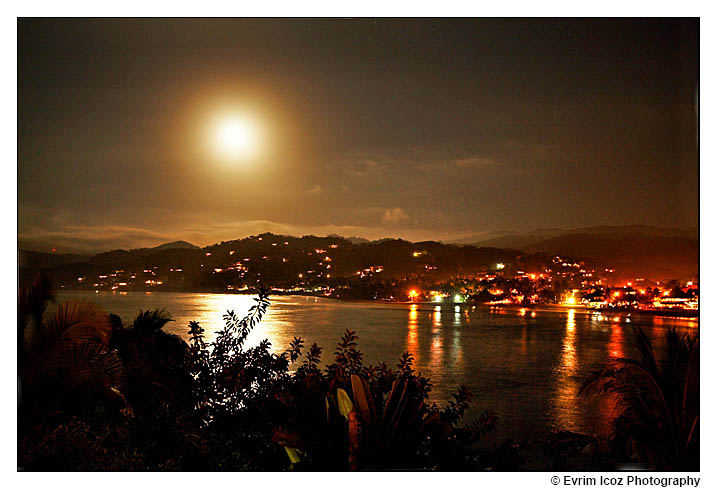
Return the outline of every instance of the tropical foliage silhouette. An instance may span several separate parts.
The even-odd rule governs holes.
[[[50,446],[61,446],[72,441],[67,425],[75,422],[75,415],[92,412],[98,406],[88,400],[100,400],[105,408],[118,412],[127,406],[123,393],[125,383],[124,366],[116,351],[110,348],[112,326],[106,313],[96,305],[83,301],[69,301],[61,303],[52,310],[47,310],[48,305],[55,300],[49,284],[42,276],[38,277],[30,288],[18,293],[18,416],[19,443],[22,450],[28,444],[29,459],[43,460]],[[58,457],[51,465],[63,465],[66,461]]]
[[[313,343],[302,360],[303,340],[296,338],[285,352],[273,354],[267,341],[246,350],[243,345],[249,332],[264,314],[269,303],[266,292],[262,291],[246,317],[240,320],[232,311],[225,315],[226,325],[212,344],[205,344],[199,325],[190,324],[191,348],[195,361],[193,373],[198,380],[200,405],[212,434],[219,437],[228,430],[265,430],[266,439],[284,447],[287,455],[279,460],[296,468],[313,469],[404,468],[443,467],[457,462],[456,456],[461,450],[464,464],[480,464],[471,460],[471,446],[482,434],[492,431],[496,422],[495,414],[487,413],[473,425],[462,429],[456,426],[468,406],[472,395],[463,386],[455,400],[442,410],[425,402],[431,387],[428,379],[416,374],[412,368],[413,358],[407,353],[401,358],[396,373],[385,365],[364,366],[354,332],[347,331],[337,347],[334,362],[323,370],[319,368],[321,349]],[[271,465],[276,465],[276,444],[266,447],[256,447],[258,454],[272,455]]]
[[[481,436],[494,430],[497,418],[493,412],[486,412],[471,425],[461,428],[457,426],[471,400],[471,394],[465,386],[461,387],[454,400],[443,409],[426,402],[431,386],[428,380],[412,369],[413,358],[408,352],[403,355],[394,371],[384,363],[377,366],[363,366],[361,353],[357,348],[357,334],[347,330],[335,353],[335,361],[322,372],[318,369],[319,351],[315,344],[311,347],[295,378],[298,393],[312,393],[315,410],[305,410],[303,417],[294,420],[294,427],[280,427],[275,430],[274,439],[284,446],[294,465],[306,467],[321,464],[320,459],[340,459],[333,464],[345,469],[450,468],[455,465],[464,468],[482,468],[482,464],[471,449],[472,445]],[[298,358],[302,347],[296,340],[289,357]]]
[[[30,289],[19,292],[18,308],[19,398],[19,466],[28,469],[221,469],[320,469],[481,467],[471,443],[495,427],[496,417],[489,411],[475,423],[462,428],[458,426],[472,396],[464,386],[444,409],[427,402],[431,382],[412,369],[413,358],[406,352],[396,368],[364,365],[355,332],[347,331],[336,350],[333,362],[321,369],[321,348],[314,344],[304,352],[304,342],[297,337],[284,353],[273,353],[267,340],[255,346],[244,346],[249,332],[261,319],[270,303],[266,291],[261,291],[254,305],[243,319],[230,310],[224,315],[225,326],[211,343],[206,342],[201,325],[189,322],[189,344],[161,329],[172,320],[164,310],[141,311],[130,325],[87,302],[65,302],[50,310],[54,297],[47,281],[40,276]]]

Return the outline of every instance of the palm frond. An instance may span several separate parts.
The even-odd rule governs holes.
[[[61,341],[67,339],[90,339],[108,346],[112,332],[112,325],[106,312],[96,304],[81,299],[61,302],[56,309],[46,312],[42,323],[25,332],[25,343],[28,356],[36,360],[48,357]]]
[[[120,358],[116,351],[107,349],[105,345],[90,339],[74,339],[65,339],[61,345],[60,353],[52,358],[50,366],[60,371],[68,387],[73,386],[77,387],[92,384],[101,386],[110,391],[116,390],[120,392],[124,389],[125,384],[124,367]]]
[[[160,309],[141,311],[135,318],[131,328],[139,333],[146,334],[152,333],[161,329],[168,323],[174,321],[169,313],[163,309],[159,308]]]
[[[697,461],[697,445],[692,443],[694,431],[699,417],[698,388],[699,353],[697,336],[691,336],[686,333],[680,334],[672,327],[667,330],[664,343],[657,350],[642,329],[635,327],[635,347],[639,355],[639,359],[613,358],[599,370],[591,374],[582,385],[580,393],[584,395],[601,395],[611,397],[616,403],[618,414],[612,422],[613,440],[629,457],[635,453],[652,458],[664,467],[680,467],[690,461]],[[633,451],[637,447],[642,449],[638,452]]]

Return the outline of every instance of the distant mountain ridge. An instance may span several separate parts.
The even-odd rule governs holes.
[[[288,250],[290,262],[272,267],[271,274],[277,277],[301,256],[316,248],[326,249],[333,243],[343,244],[341,250],[352,250],[353,258],[347,257],[344,263],[351,264],[351,270],[345,270],[336,262],[331,274],[353,273],[365,267],[380,264],[389,272],[405,274],[414,271],[406,261],[416,249],[432,251],[436,265],[449,266],[449,270],[461,271],[462,264],[477,266],[477,256],[484,265],[492,260],[511,260],[520,253],[558,255],[584,260],[616,269],[616,276],[628,279],[639,277],[689,279],[697,277],[699,256],[698,229],[665,228],[637,225],[633,226],[605,226],[571,229],[542,229],[524,233],[498,232],[480,235],[484,240],[466,243],[475,237],[467,237],[450,244],[435,242],[412,242],[388,238],[371,241],[355,237],[345,238],[335,235],[324,237],[307,236],[299,237],[264,234],[200,248],[186,241],[176,241],[149,248],[126,250],[119,249],[92,255],[45,253],[20,250],[18,256],[20,269],[26,275],[42,270],[61,268],[81,275],[96,269],[138,267],[145,264],[173,267],[201,266],[226,267],[224,262],[215,262],[212,256],[218,252],[227,257],[231,248],[239,254],[262,258],[266,253],[257,250],[262,238],[278,245],[288,240],[292,245]]]
[[[471,235],[447,242],[449,243],[478,244],[485,246],[492,246],[522,248],[540,241],[557,237],[562,235],[581,234],[599,235],[614,234],[638,234],[657,237],[678,236],[687,237],[692,236],[698,238],[698,228],[678,228],[674,227],[664,228],[646,225],[627,225],[625,226],[600,226],[569,229],[556,228],[538,229],[528,232],[498,231],[475,235]]]
[[[347,237],[342,237],[341,235],[335,234],[328,234],[330,235],[326,235],[330,238],[336,238],[346,240],[352,243],[357,244],[366,243],[370,243],[370,240],[360,237],[353,236]]]
[[[617,272],[628,277],[653,274],[658,276],[673,277],[692,277],[698,275],[699,245],[697,228],[665,228],[643,225],[631,225],[627,226],[602,226],[571,229],[541,229],[523,233],[510,233],[474,241],[472,236],[456,241],[482,247],[512,248],[531,253],[543,252],[554,255],[565,255],[601,261],[616,268]]]
[[[189,291],[226,290],[226,286],[240,279],[248,284],[268,284],[284,287],[292,286],[300,279],[314,282],[340,278],[354,278],[363,274],[381,274],[380,278],[405,278],[428,274],[436,278],[448,278],[465,274],[472,275],[488,270],[498,263],[514,264],[517,268],[522,259],[520,251],[446,244],[431,241],[413,242],[397,239],[387,239],[356,243],[340,237],[320,237],[309,235],[298,237],[266,233],[245,238],[217,243],[201,248],[185,246],[168,248],[160,247],[129,250],[114,250],[75,260],[62,254],[22,253],[27,260],[20,263],[20,284],[28,284],[40,270],[47,274],[52,283],[69,288],[87,288],[102,278],[130,275],[136,288],[158,281],[166,289]]]
[[[174,241],[150,248],[141,248],[128,250],[120,249],[94,254],[52,253],[18,249],[18,264],[21,269],[42,270],[79,263],[96,264],[122,263],[130,257],[145,257],[154,254],[176,251],[195,250],[199,251],[200,247],[185,241]]]
[[[159,250],[180,249],[200,249],[200,247],[185,241],[174,241],[157,246],[150,249],[155,251]]]

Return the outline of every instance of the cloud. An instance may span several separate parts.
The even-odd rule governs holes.
[[[60,229],[48,231],[38,229],[18,233],[18,241],[21,248],[33,250],[48,251],[54,248],[61,252],[87,253],[110,249],[151,247],[181,238],[136,227],[116,226],[70,226],[66,225]]]
[[[403,209],[399,207],[395,207],[393,208],[387,209],[382,218],[382,223],[397,223],[403,221],[408,221],[409,217]]]
[[[365,155],[351,155],[344,161],[342,163],[347,173],[355,177],[362,177],[368,175],[369,173],[381,170],[386,162],[383,157],[374,156],[368,157]]]
[[[501,163],[489,158],[481,157],[469,157],[455,160],[455,165],[459,167],[466,168],[472,168],[486,166],[498,166],[502,165]]]

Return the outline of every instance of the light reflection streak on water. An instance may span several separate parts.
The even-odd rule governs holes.
[[[610,434],[611,428],[611,423],[619,413],[618,403],[614,397],[604,396],[592,397],[592,401],[597,401],[596,405],[601,415],[598,419],[598,424],[596,429],[598,433],[606,435]],[[619,322],[612,322],[609,328],[609,337],[606,345],[608,358],[627,358],[624,346],[626,342],[624,328],[630,328],[621,323],[619,318]]]
[[[432,317],[431,334],[430,357],[429,365],[437,384],[442,382],[444,370],[443,359],[444,356],[442,334],[441,309],[439,308],[434,311]]]
[[[432,334],[434,334],[436,330],[436,329],[441,327],[441,307],[437,306],[436,308],[435,306],[434,312],[432,315]]]
[[[461,308],[457,306],[458,311],[455,311],[454,320],[451,330],[451,348],[449,354],[451,362],[451,370],[461,370],[463,366],[463,348],[461,340],[462,336],[462,325],[463,327]]]
[[[420,365],[419,350],[418,327],[418,308],[416,304],[412,304],[409,311],[409,318],[407,332],[407,351],[414,356],[414,366]]]
[[[527,331],[528,328],[526,323],[524,323],[522,327],[521,334],[520,342],[519,342],[521,354],[526,355],[528,350]]]
[[[576,349],[576,329],[575,310],[571,309],[567,312],[566,324],[560,359],[555,369],[555,387],[552,406],[553,418],[557,425],[565,430],[579,431],[579,421],[578,392],[581,384],[575,377],[579,369],[579,362]]]
[[[610,356],[616,358],[625,358],[626,356],[623,346],[625,341],[624,336],[623,325],[620,323],[613,323],[610,328],[610,333],[608,345],[608,351]]]

